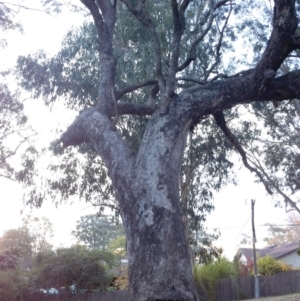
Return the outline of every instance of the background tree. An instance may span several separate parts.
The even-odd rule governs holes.
[[[127,248],[129,256],[129,272],[131,300],[197,300],[197,295],[191,272],[189,253],[186,237],[186,225],[182,221],[180,197],[180,178],[187,134],[200,124],[198,134],[205,141],[211,141],[212,148],[204,148],[200,161],[206,163],[208,175],[214,175],[212,187],[219,188],[219,179],[226,179],[231,162],[225,157],[234,149],[241,155],[243,163],[265,186],[268,192],[272,193],[271,182],[245,151],[248,139],[247,122],[243,123],[239,131],[230,130],[231,124],[237,124],[233,117],[240,118],[239,106],[252,102],[282,101],[299,97],[299,72],[296,65],[283,76],[279,70],[283,62],[299,48],[298,21],[295,1],[275,0],[270,35],[260,52],[254,52],[252,66],[245,71],[238,71],[233,67],[224,69],[225,62],[222,55],[231,50],[234,33],[228,19],[232,13],[243,15],[250,10],[257,12],[257,4],[241,3],[235,7],[231,1],[204,1],[198,2],[186,0],[165,2],[90,0],[81,0],[92,15],[97,33],[100,68],[97,94],[63,135],[54,150],[71,158],[71,152],[65,147],[91,144],[104,163],[113,185],[127,236]],[[56,80],[47,80],[41,74],[49,75],[47,65],[42,64],[44,58],[42,54],[40,63],[30,58],[19,58],[19,71],[26,80],[21,85],[39,95],[48,96],[46,102],[53,99],[53,95],[59,95]],[[75,179],[79,177],[75,164],[69,163],[66,168],[68,177],[56,180],[52,187],[64,191],[66,196],[75,194],[77,187]],[[139,126],[142,136],[136,135],[134,123],[124,132],[122,119],[142,119],[145,127]],[[61,69],[57,69],[57,78],[64,78],[65,74]],[[135,137],[132,145],[125,135]],[[240,27],[241,31],[247,34],[247,27]],[[213,125],[207,133],[206,124]],[[293,202],[285,198],[294,209]],[[227,138],[218,141],[222,134]],[[93,70],[93,63],[86,68]]]
[[[110,241],[108,250],[112,253],[120,259],[118,260],[124,259],[126,256],[126,239],[125,235],[120,235],[114,238]]]
[[[84,243],[87,247],[92,249],[97,248],[101,250],[107,250],[109,247],[110,241],[120,235],[124,234],[124,228],[120,225],[116,225],[115,218],[114,216],[103,215],[93,214],[80,217],[80,220],[76,222],[76,230],[72,231],[72,235],[76,237],[78,243]]]
[[[30,291],[29,287],[30,283],[29,283],[27,275],[23,272],[18,269],[14,269],[6,270],[4,271],[0,269],[0,299],[2,300],[13,301],[18,300],[22,301],[26,300],[27,297]]]
[[[15,229],[6,230],[3,235],[0,239],[0,249],[1,253],[14,255],[18,257],[19,261],[21,261],[24,267],[30,267],[31,258],[33,254],[33,246],[32,248],[33,239],[29,232],[28,228],[23,225],[21,228]]]
[[[300,240],[300,218],[298,213],[290,213],[287,218],[286,221],[288,223],[287,226],[278,226],[271,224],[269,224],[269,229],[268,227],[269,236],[264,239],[268,244],[269,245],[282,245],[290,243],[299,242]]]
[[[113,265],[113,255],[96,249],[90,250],[83,246],[73,246],[69,248],[60,248],[54,251],[46,251],[40,252],[34,257],[32,270],[34,286],[46,288],[65,286],[68,291],[70,288],[74,284],[79,291],[85,290],[106,289],[109,285],[111,279],[107,272]]]
[[[30,265],[32,252],[31,245],[31,238],[26,228],[23,228],[7,230],[0,239],[0,300],[6,300],[10,301],[17,300],[23,301],[30,290],[30,284],[27,270]]]
[[[27,117],[24,113],[24,106],[23,102],[20,98],[20,92],[11,90],[8,83],[12,76],[12,70],[0,70],[0,150],[0,177],[15,181],[16,179],[17,167],[15,156],[22,146],[23,150],[28,147],[27,151],[32,153],[33,149],[30,146],[31,137],[36,133],[28,126]],[[2,38],[0,40],[0,49],[5,47],[7,44],[5,37],[5,33],[11,31],[17,31],[22,32],[23,29],[21,24],[15,20],[15,16],[17,13],[19,6],[17,5],[13,6],[8,2],[0,2],[0,30]],[[30,169],[30,162],[25,162],[24,160],[23,165]]]
[[[19,263],[24,268],[30,267],[31,263],[32,256],[40,251],[46,250],[52,247],[47,240],[48,238],[52,237],[53,233],[52,228],[52,224],[47,218],[43,217],[41,219],[34,217],[28,216],[22,220],[23,222],[22,226],[16,229],[12,229],[6,230],[0,239],[0,254],[6,257],[17,256]]]
[[[5,270],[3,271],[10,269],[16,269],[18,265],[19,261],[19,259],[18,255],[14,254],[15,253],[14,250],[4,250],[6,251],[1,251],[0,256],[0,270]]]
[[[48,218],[44,217],[40,218],[28,215],[24,218],[23,219],[23,223],[24,227],[28,228],[29,233],[32,238],[32,244],[33,252],[36,253],[42,251],[46,249],[52,249],[52,245],[48,242],[53,236],[53,227],[52,223]]]
[[[117,273],[117,278],[114,282],[114,285],[120,288],[121,285],[122,289],[124,289],[124,287],[120,284],[122,283],[122,279],[126,279],[125,283],[128,284],[128,266],[127,264],[128,260],[126,248],[126,239],[125,235],[120,235],[110,241],[108,250],[114,255],[116,263]]]

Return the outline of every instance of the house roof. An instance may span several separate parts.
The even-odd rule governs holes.
[[[296,243],[292,243],[280,246],[275,245],[266,247],[262,249],[256,249],[256,251],[259,257],[265,257],[263,256],[269,255],[276,259],[280,259],[280,258],[289,254],[293,252],[299,248],[299,242],[294,242]],[[251,248],[240,248],[237,255],[236,255],[238,259],[243,255],[245,256],[247,260],[253,260],[253,249]]]
[[[280,258],[293,252],[299,248],[299,244],[298,242],[296,243],[292,243],[285,245],[280,246],[272,249],[268,254],[276,259]]]

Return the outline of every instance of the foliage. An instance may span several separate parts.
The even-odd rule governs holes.
[[[104,289],[109,286],[110,278],[107,273],[107,269],[112,267],[113,261],[113,255],[96,249],[90,250],[83,246],[73,246],[69,248],[60,248],[55,251],[46,251],[40,252],[34,257],[32,270],[34,286],[38,288],[65,287],[68,289],[74,284],[79,291],[86,290]]]
[[[1,2],[0,5],[0,29],[1,33],[8,31],[15,30],[22,31],[22,25],[18,22],[15,21],[14,17],[16,13],[16,11],[9,2]],[[0,48],[6,46],[6,40],[1,38],[0,41]]]
[[[27,276],[26,278],[24,274],[22,271],[13,269],[7,270],[1,270],[0,268],[0,300],[11,301],[17,301],[15,300],[21,301],[26,300],[26,296],[28,295],[29,291],[28,286],[29,288],[29,282]]]
[[[273,275],[278,273],[287,271],[291,270],[291,267],[285,263],[279,260],[277,260],[272,257],[268,255],[267,255],[263,257],[262,257],[257,260],[258,273],[262,275]]]
[[[9,74],[11,72],[7,71],[5,72],[0,72],[0,138],[0,176],[12,180],[21,179],[16,175],[22,171],[15,170],[13,160],[19,149],[29,143],[31,138],[34,133],[32,129],[27,124],[27,118],[23,111],[24,107],[22,102],[19,99],[19,93],[10,91],[5,79]]]
[[[0,252],[0,270],[15,269],[16,269],[18,265],[19,258],[18,256],[14,254],[13,250],[7,250]]]
[[[24,217],[22,226],[16,229],[12,229],[6,230],[0,239],[0,270],[1,268],[1,261],[3,267],[8,266],[15,266],[19,265],[24,268],[29,268],[31,263],[32,256],[38,252],[44,250],[51,249],[51,245],[47,242],[47,238],[52,236],[52,224],[47,218],[43,217],[40,219],[36,217],[32,217],[28,215],[25,219]]]
[[[129,284],[128,271],[126,270],[127,271],[123,271],[122,275],[120,275],[113,280],[113,287],[114,287],[118,290],[123,290],[128,289]]]
[[[48,218],[44,217],[39,218],[28,215],[22,220],[24,227],[28,228],[29,233],[32,238],[32,244],[33,252],[36,253],[50,248],[51,249],[52,247],[48,241],[49,239],[53,237],[53,227],[52,223]]]
[[[236,260],[234,260],[235,269],[236,269],[238,277],[239,276],[245,276],[255,273],[253,272],[254,266],[253,261],[248,259],[246,263],[240,262]]]
[[[32,245],[33,239],[30,234],[27,227],[24,226],[17,229],[6,230],[0,239],[0,251],[3,253],[7,252],[18,257],[18,258],[22,258],[23,263],[26,267],[30,264],[30,260],[33,253]]]
[[[32,160],[28,160],[28,153],[32,156],[34,149],[32,146],[32,138],[36,133],[28,124],[28,119],[24,112],[24,101],[21,100],[21,95],[19,90],[12,90],[9,84],[12,80],[13,70],[0,70],[0,177],[14,181],[21,181],[27,185],[31,184],[29,175],[32,176],[32,172],[35,167]],[[0,29],[1,37],[5,37],[5,32],[17,31],[22,32],[22,26],[15,18],[21,8],[28,9],[28,8],[22,5],[8,2],[0,2]],[[0,48],[6,47],[7,43],[5,38],[0,38]],[[17,168],[18,164],[18,159],[22,162],[20,167]],[[23,157],[19,158],[19,153],[23,153]]]
[[[83,243],[90,248],[97,248],[101,250],[107,250],[109,247],[110,241],[115,238],[124,233],[123,225],[116,225],[114,216],[101,215],[93,214],[80,217],[80,220],[76,222],[76,230],[72,231],[72,235],[77,238],[78,243]]]
[[[203,232],[201,240],[196,238],[195,240],[192,244],[192,250],[194,254],[195,263],[197,263],[201,265],[205,264],[205,265],[210,263],[216,260],[222,256],[223,251],[222,247],[213,246],[212,241],[216,240],[219,237],[216,235],[209,235],[208,233],[204,232]]]
[[[216,262],[212,262],[208,264],[200,266],[199,264],[194,267],[194,278],[197,286],[202,288],[200,289],[205,291],[210,301],[215,300],[215,289],[217,284],[220,279],[225,278],[236,276],[236,272],[233,264],[224,257],[220,257]]]
[[[108,250],[120,259],[125,258],[126,256],[126,239],[125,235],[121,235],[111,239],[111,240],[109,244]]]

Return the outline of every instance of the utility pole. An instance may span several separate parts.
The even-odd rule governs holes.
[[[251,198],[252,219],[252,228],[253,246],[253,258],[254,276],[254,292],[255,298],[259,298],[260,297],[259,280],[257,267],[256,248],[255,244],[256,242],[256,238],[254,220],[254,210],[255,200]]]

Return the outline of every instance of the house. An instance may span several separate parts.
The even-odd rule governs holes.
[[[267,255],[271,256],[275,259],[281,260],[282,261],[296,269],[300,269],[300,256],[296,253],[299,248],[299,242],[279,246],[275,245],[266,247],[261,249],[256,249],[256,252],[258,259]],[[240,248],[235,256],[234,259],[235,260],[245,264],[253,262],[253,252],[252,248]]]

